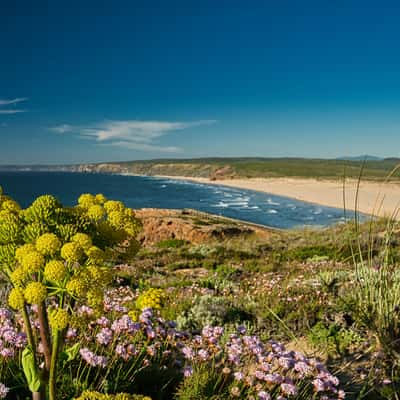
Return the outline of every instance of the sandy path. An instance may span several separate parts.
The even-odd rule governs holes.
[[[201,183],[216,185],[220,185],[253,190],[294,198],[300,200],[338,208],[344,208],[343,182],[341,181],[294,178],[266,178],[236,179],[212,181],[206,178],[199,178],[175,176],[162,176],[167,178],[188,180]],[[400,211],[397,216],[396,211],[400,205],[400,183],[383,183],[367,181],[362,181],[360,185],[358,196],[358,207],[355,206],[357,187],[357,180],[346,180],[345,189],[345,195],[346,209],[351,210],[357,208],[360,212],[377,215],[389,215],[396,214],[396,219],[400,219]]]

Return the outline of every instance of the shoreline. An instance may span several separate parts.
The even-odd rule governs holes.
[[[244,178],[220,180],[211,180],[207,178],[178,176],[156,175],[153,177],[190,181],[196,183],[211,185],[231,187],[240,189],[253,190],[259,192],[286,197],[313,204],[341,209],[344,209],[343,182],[338,180],[320,180],[313,178]],[[354,212],[356,210],[364,214],[376,216],[394,216],[396,220],[400,220],[400,215],[399,211],[400,203],[400,183],[386,182],[362,181],[360,183],[358,194],[357,193],[357,185],[358,181],[354,179],[349,179],[345,181],[345,194],[346,210]]]

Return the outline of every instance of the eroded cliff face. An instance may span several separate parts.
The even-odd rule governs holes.
[[[129,173],[128,168],[121,165],[122,164],[105,163],[100,164],[82,164],[65,167],[64,170],[72,172],[98,173]]]
[[[195,162],[190,162],[158,161],[154,161],[113,162],[99,163],[89,163],[70,165],[47,165],[25,166],[3,166],[1,170],[22,171],[54,171],[69,172],[92,173],[127,174],[155,176],[155,175],[174,176],[197,177],[208,178],[214,180],[220,180],[238,177],[235,168],[231,165],[219,163]]]
[[[154,209],[141,209],[135,210],[136,216],[143,222],[143,228],[138,239],[145,246],[151,245],[167,239],[173,239],[186,240],[193,243],[202,243],[213,239],[218,240],[222,240],[237,237],[245,237],[248,235],[256,234],[263,237],[267,237],[273,232],[266,228],[257,227],[225,218],[191,210],[176,210]]]
[[[81,164],[77,165],[53,167],[52,170],[57,170],[74,172],[93,173],[131,174],[153,176],[157,175],[172,176],[177,176],[198,177],[209,178],[215,180],[228,179],[235,176],[235,171],[230,165],[222,166],[199,163],[186,163],[182,162],[178,163],[138,162],[133,163],[111,163],[89,164]]]

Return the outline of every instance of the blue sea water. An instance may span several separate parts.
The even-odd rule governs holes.
[[[46,172],[30,172],[0,172],[0,184],[3,188],[4,192],[10,195],[24,207],[28,206],[37,196],[44,194],[53,194],[65,205],[74,205],[81,193],[102,193],[109,198],[121,200],[127,205],[133,208],[163,208],[176,209],[189,208],[269,226],[283,229],[311,225],[326,226],[340,222],[344,220],[344,214],[343,210],[307,203],[284,197],[253,191],[220,186],[202,184],[186,181],[153,177],[74,173]]]

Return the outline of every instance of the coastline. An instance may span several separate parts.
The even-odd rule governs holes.
[[[344,208],[344,199],[346,210],[353,211],[357,210],[362,213],[377,216],[388,216],[400,221],[400,213],[398,212],[400,204],[400,183],[386,182],[361,181],[357,195],[357,180],[351,179],[347,179],[343,188],[343,181],[327,180],[319,180],[311,178],[260,178],[213,180],[206,178],[195,177],[175,176],[157,175],[154,177],[182,180],[211,185],[225,186],[261,192],[287,197],[306,202],[320,205],[342,209]]]

